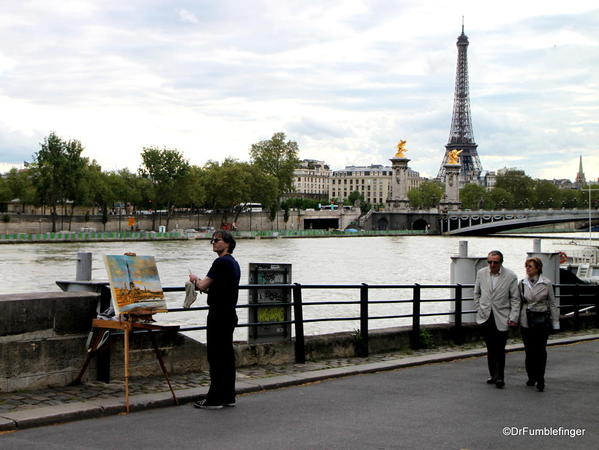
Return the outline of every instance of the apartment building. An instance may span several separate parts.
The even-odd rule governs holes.
[[[332,172],[330,183],[329,198],[341,201],[345,201],[351,192],[357,191],[361,194],[365,201],[374,205],[385,203],[391,191],[391,184],[393,172],[391,166],[375,165],[368,166],[348,166],[342,170]],[[408,168],[408,190],[418,187],[423,180],[420,176],[418,172]]]
[[[323,161],[309,159],[305,159],[300,162],[300,167],[294,171],[294,191],[293,195],[296,195],[308,198],[327,198],[329,194],[329,187],[331,171],[328,165]]]

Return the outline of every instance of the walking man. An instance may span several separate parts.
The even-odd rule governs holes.
[[[474,291],[474,304],[477,311],[476,322],[482,326],[487,352],[489,375],[487,383],[495,384],[497,388],[504,388],[505,347],[508,335],[508,326],[517,326],[520,310],[520,300],[517,277],[514,272],[502,266],[503,256],[500,251],[494,250],[488,254],[487,260],[488,266],[478,271]]]
[[[213,263],[205,278],[200,279],[194,274],[189,274],[189,279],[200,291],[208,293],[207,301],[209,308],[207,323],[207,355],[210,371],[210,387],[206,398],[195,403],[195,407],[205,409],[220,409],[226,406],[235,406],[235,360],[233,344],[233,333],[238,321],[235,308],[238,298],[240,275],[240,269],[239,265],[232,255],[236,242],[232,235],[226,231],[215,231],[210,242],[213,250],[218,256]]]

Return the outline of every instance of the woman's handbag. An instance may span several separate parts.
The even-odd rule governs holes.
[[[548,331],[552,330],[552,325],[549,311],[539,312],[528,310],[526,310],[529,328],[534,329],[538,329],[543,328]]]

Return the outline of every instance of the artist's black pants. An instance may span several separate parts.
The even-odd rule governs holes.
[[[492,311],[488,320],[482,324],[484,337],[487,349],[487,360],[490,377],[500,380],[504,380],[505,356],[505,349],[508,335],[508,331],[501,331],[497,329]]]
[[[231,403],[235,401],[235,358],[233,344],[233,333],[238,320],[235,314],[221,314],[209,312],[207,322],[207,356],[210,368],[210,378],[211,384],[206,398],[209,403],[218,404]]]
[[[521,327],[520,329],[525,348],[525,366],[529,381],[530,380],[544,385],[544,378],[546,366],[547,356],[546,346],[548,337],[548,333],[545,327],[539,327],[529,328]]]

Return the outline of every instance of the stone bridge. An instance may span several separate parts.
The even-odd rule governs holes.
[[[591,221],[599,221],[599,210],[586,210],[576,209],[572,210],[560,209],[556,210],[548,209],[549,210],[475,211],[453,211],[443,214],[440,218],[441,233],[449,235],[465,235],[490,234],[508,230],[533,226],[580,221],[589,221],[589,215]]]

